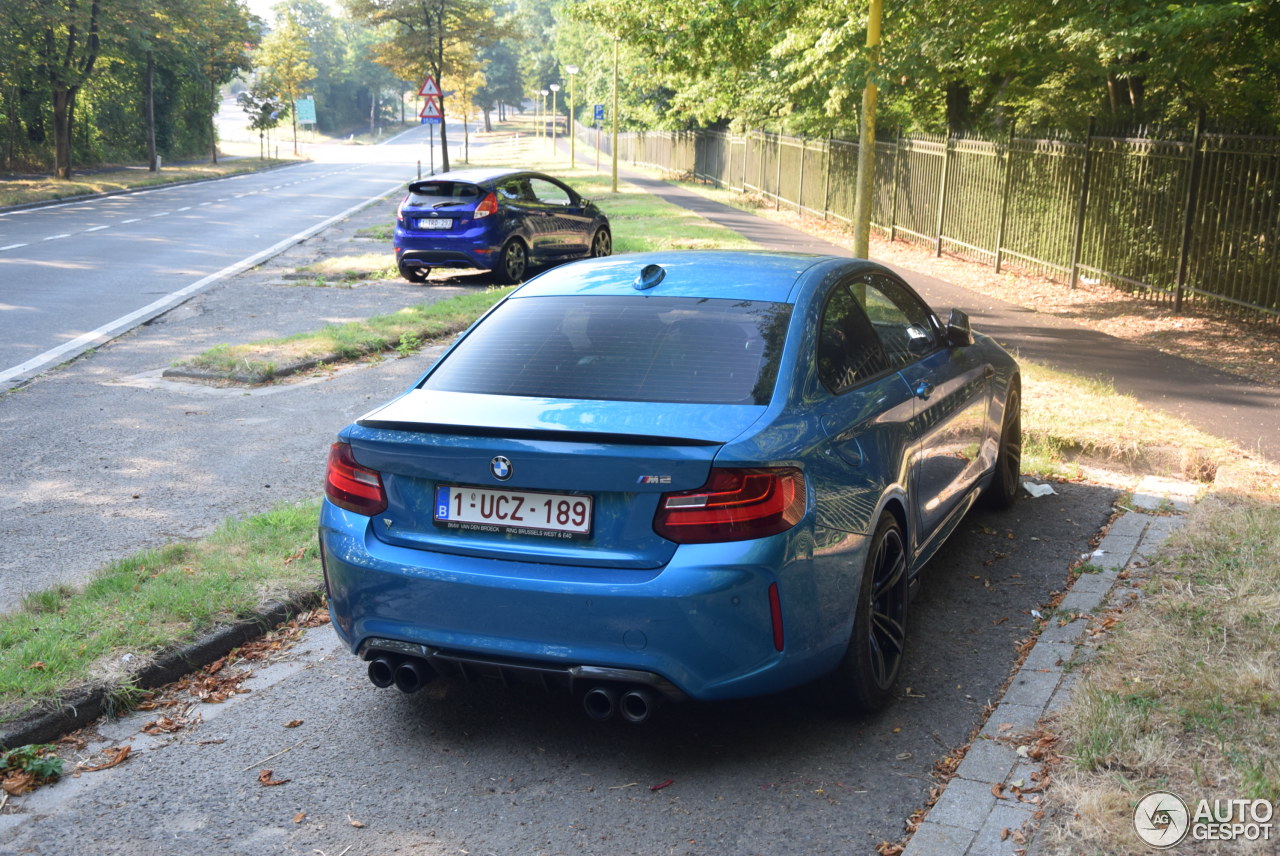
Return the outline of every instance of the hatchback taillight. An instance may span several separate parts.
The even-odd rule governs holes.
[[[357,464],[349,443],[332,443],[329,455],[325,491],[326,495],[331,502],[341,508],[360,514],[373,516],[387,509],[387,501],[380,474],[376,471]]]
[[[473,214],[473,219],[479,219],[498,213],[498,203],[495,193],[489,192],[481,201],[477,206]]]
[[[403,208],[410,198],[410,194],[407,194],[401,201],[397,209],[397,219],[400,223],[404,223],[404,217]]]
[[[803,517],[806,505],[806,491],[803,473],[796,468],[720,469],[712,469],[706,485],[694,490],[665,494],[661,497],[653,528],[661,536],[677,543],[704,543],[746,540],[770,536],[790,529]]]

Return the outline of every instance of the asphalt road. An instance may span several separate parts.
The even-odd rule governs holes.
[[[572,697],[442,682],[411,698],[370,686],[356,658],[340,649],[328,628],[314,629],[288,660],[263,670],[245,695],[194,710],[204,721],[169,737],[139,733],[155,713],[104,724],[92,748],[132,743],[130,761],[10,801],[0,816],[0,853],[121,854],[560,854],[733,854],[870,853],[877,841],[900,837],[903,821],[928,798],[933,763],[967,740],[1004,682],[1036,609],[1066,584],[1067,570],[1109,515],[1114,492],[1097,486],[1063,485],[1058,496],[1026,500],[1010,515],[973,514],[930,566],[911,615],[912,645],[898,701],[882,715],[848,720],[828,712],[811,689],[735,704],[670,706],[643,728],[589,722]],[[205,532],[227,515],[258,512],[281,500],[319,495],[326,445],[341,425],[410,384],[431,357],[424,355],[250,392],[160,380],[159,373],[173,360],[217,344],[296,332],[480,286],[463,284],[428,289],[392,280],[354,289],[319,288],[281,280],[280,270],[316,257],[377,249],[351,238],[360,225],[390,218],[393,203],[385,201],[258,268],[229,278],[93,353],[0,398],[0,425],[10,456],[10,513],[0,518],[1,609],[11,609],[23,591],[57,582],[77,583],[110,558]],[[262,768],[288,783],[267,788],[257,781]]]
[[[316,161],[271,171],[17,211],[0,211],[0,391],[20,383],[158,315],[223,278],[268,258],[281,248],[336,221],[415,176],[426,133],[419,126],[380,146],[306,146],[306,153]]]

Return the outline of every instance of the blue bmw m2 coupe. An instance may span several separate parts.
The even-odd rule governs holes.
[[[921,569],[978,498],[1006,507],[1018,496],[1021,443],[1019,366],[955,310],[945,324],[898,275],[870,261],[757,252],[668,252],[586,260],[552,269],[513,292],[472,327],[406,392],[345,428],[331,448],[319,535],[333,625],[379,686],[411,692],[439,676],[531,682],[578,693],[592,717],[644,721],[661,700],[719,700],[777,692],[821,679],[823,691],[843,709],[872,712],[890,702],[907,643],[911,595]]]

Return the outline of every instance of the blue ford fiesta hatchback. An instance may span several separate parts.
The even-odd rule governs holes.
[[[367,664],[371,682],[411,692],[438,676],[524,681],[580,693],[590,715],[644,721],[660,700],[724,699],[776,692],[818,679],[833,701],[856,712],[878,709],[890,701],[908,636],[910,596],[920,570],[980,495],[1001,507],[1017,498],[1021,449],[1019,369],[1014,360],[955,310],[945,324],[897,275],[871,262],[792,254],[687,252],[622,256],[555,267],[516,290],[469,330],[408,391],[345,428],[331,448],[320,532],[325,578],[335,630]]]
[[[530,267],[586,257],[610,256],[613,242],[607,217],[592,203],[559,180],[537,172],[487,169],[448,172],[411,183],[398,209],[393,243],[400,274],[410,282],[424,282],[433,267],[490,270],[499,283],[510,284],[522,281]]]

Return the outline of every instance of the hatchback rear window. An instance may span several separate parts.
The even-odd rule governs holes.
[[[479,198],[481,191],[478,186],[464,182],[448,181],[438,182],[416,182],[410,186],[405,205],[426,206],[442,203],[465,203],[474,201]]]
[[[788,304],[718,299],[643,297],[572,297],[519,298],[507,301],[491,314],[442,362],[424,383],[423,388],[469,393],[573,399],[720,404],[767,404],[772,394],[791,309]]]

